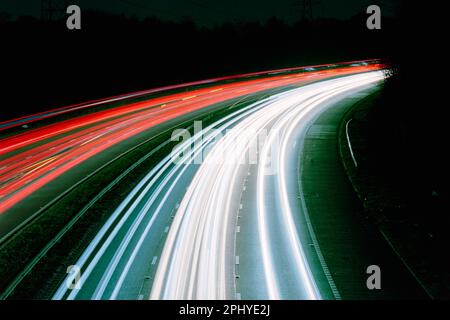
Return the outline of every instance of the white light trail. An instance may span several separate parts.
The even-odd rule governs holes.
[[[232,189],[238,186],[243,177],[239,175],[242,161],[249,149],[253,137],[246,134],[250,132],[260,133],[270,127],[270,133],[262,149],[258,165],[257,190],[257,209],[259,237],[268,299],[283,299],[282,290],[279,284],[279,271],[273,258],[273,238],[269,232],[270,228],[268,217],[266,190],[269,163],[277,169],[278,189],[276,196],[280,198],[281,223],[288,241],[290,254],[295,262],[294,272],[301,278],[301,287],[306,299],[320,299],[320,295],[304,253],[294,221],[286,187],[286,169],[287,139],[297,125],[307,125],[307,115],[317,110],[326,100],[354,89],[383,80],[382,72],[370,72],[321,82],[273,96],[265,107],[242,120],[218,142],[214,146],[197,172],[181,203],[172,225],[161,256],[150,299],[225,299],[231,297],[226,280],[230,272],[227,268],[229,258],[226,254],[226,243],[235,239],[228,239],[229,232],[231,217],[236,214],[235,204]],[[273,160],[273,149],[280,134],[282,138],[281,143],[281,151]],[[224,154],[229,155],[226,159],[219,156]],[[245,143],[235,144],[239,139]]]

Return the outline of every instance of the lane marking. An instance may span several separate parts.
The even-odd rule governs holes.
[[[197,97],[197,95],[193,95],[193,96],[186,97],[181,100],[184,101],[192,99]]]
[[[350,139],[349,134],[349,126],[350,122],[354,119],[350,119],[346,124],[346,136],[348,144],[348,145],[353,162],[355,166],[355,168],[358,168],[358,164],[355,158],[353,150]]]

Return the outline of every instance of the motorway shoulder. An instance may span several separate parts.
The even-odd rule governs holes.
[[[364,216],[364,210],[360,201],[351,186],[339,159],[337,136],[340,122],[344,115],[357,101],[371,93],[370,90],[346,98],[317,118],[307,132],[303,150],[300,157],[299,170],[306,206],[322,253],[332,277],[342,299],[426,299],[427,295],[376,229]],[[370,275],[365,272],[370,265],[378,265],[381,270],[381,290],[368,290],[366,283]],[[315,265],[313,269],[319,270],[320,266]]]

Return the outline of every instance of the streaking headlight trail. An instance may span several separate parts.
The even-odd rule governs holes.
[[[323,279],[327,280],[336,300],[339,294],[314,238],[314,231],[300,202],[297,176],[299,148],[304,138],[303,134],[313,120],[339,100],[380,83],[384,78],[384,65],[377,59],[364,65],[357,62],[269,71],[209,80],[138,92],[58,109],[0,123],[0,234],[0,245],[6,245],[48,216],[52,217],[48,233],[30,244],[36,255],[27,257],[0,297],[7,299],[46,258],[73,231],[90,234],[74,252],[62,250],[71,257],[63,263],[75,266],[80,276],[75,289],[67,285],[73,281],[73,274],[59,273],[53,281],[50,296],[56,300],[170,299],[294,299],[315,300],[330,296],[322,292]],[[82,198],[59,222],[60,207]],[[311,263],[311,241],[321,265]],[[98,224],[94,222],[97,208],[104,214]],[[56,219],[59,227],[51,229]],[[318,273],[324,275],[318,283]],[[134,184],[124,185],[132,179]]]
[[[288,143],[295,128],[306,126],[313,115],[319,113],[324,102],[347,92],[381,81],[384,77],[382,72],[371,72],[317,83],[274,96],[260,102],[264,107],[247,117],[225,134],[223,138],[215,144],[198,170],[180,205],[166,242],[153,286],[151,299],[226,299],[235,298],[233,290],[233,263],[228,260],[236,258],[228,253],[229,243],[234,241],[233,231],[235,223],[236,205],[239,201],[238,194],[231,190],[239,190],[248,170],[243,159],[248,154],[250,146],[256,136],[247,133],[260,133],[266,129],[269,133],[260,153],[257,168],[257,212],[259,241],[264,272],[266,299],[320,299],[320,294],[303,251],[293,216],[292,200],[286,182],[290,174],[285,168],[289,151]],[[287,279],[280,279],[279,274],[290,273],[289,284],[285,283]],[[273,243],[279,244],[275,250]],[[260,284],[255,284],[256,291]]]

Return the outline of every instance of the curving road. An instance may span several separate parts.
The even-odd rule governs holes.
[[[214,123],[183,142],[175,153],[184,155],[177,163],[173,163],[173,154],[166,157],[146,176],[114,213],[76,264],[82,268],[80,290],[68,290],[65,282],[61,285],[54,299],[132,299],[148,297],[150,287],[152,299],[223,299],[236,297],[235,274],[236,257],[234,253],[237,213],[241,208],[244,180],[255,167],[258,178],[246,187],[256,191],[256,209],[253,213],[258,221],[253,232],[258,235],[261,257],[251,261],[256,266],[263,265],[262,288],[252,288],[252,292],[239,292],[240,295],[258,293],[265,298],[285,298],[316,299],[321,297],[302,250],[287,192],[286,173],[287,159],[296,153],[288,155],[288,144],[295,129],[308,124],[308,119],[319,113],[327,100],[380,81],[383,77],[381,71],[320,82],[272,96],[245,107]],[[255,239],[235,243],[245,252],[256,250],[246,246]],[[262,149],[256,157],[249,151],[260,149],[253,144],[263,141]],[[272,154],[281,156],[271,168],[268,163]],[[275,255],[287,257],[286,264],[275,262]],[[194,163],[199,155],[204,158],[200,165]],[[292,271],[287,276],[279,278],[287,268]],[[282,135],[282,139],[277,151],[274,144]],[[277,193],[278,200],[265,196]],[[275,216],[269,212],[279,212],[282,218]]]
[[[139,145],[143,140],[164,131],[177,129],[171,138],[147,153],[142,160],[149,159],[175,139],[179,142],[172,153],[164,155],[111,213],[107,221],[73,264],[81,269],[79,288],[68,288],[74,277],[69,274],[53,295],[54,299],[312,299],[321,299],[324,291],[330,291],[335,299],[340,297],[314,236],[313,228],[297,198],[299,190],[297,176],[292,174],[296,169],[299,150],[305,132],[312,120],[340,99],[383,81],[382,65],[375,62],[352,62],[340,66],[328,65],[256,73],[152,90],[54,110],[36,115],[0,123],[0,132],[4,132],[0,145],[0,241],[4,242],[19,233],[70,187],[82,182],[74,170],[95,174],[109,162]],[[204,127],[189,120],[189,115],[221,109],[229,112]],[[319,284],[310,263],[311,258],[304,248],[311,243],[328,287]],[[8,295],[50,249],[51,245],[43,249],[39,256],[29,263],[7,290]],[[94,106],[102,106],[94,112],[86,112]],[[54,118],[55,122],[39,124]]]
[[[256,228],[257,241],[250,239],[236,243],[242,253],[258,250],[260,257],[253,257],[251,262],[255,267],[262,266],[261,281],[253,282],[252,292],[262,293],[264,299],[320,299],[320,293],[312,276],[308,262],[302,248],[299,232],[300,227],[294,222],[297,213],[296,198],[290,186],[297,183],[296,178],[288,168],[297,157],[297,153],[292,153],[293,133],[300,127],[308,125],[308,120],[320,113],[322,105],[329,99],[383,80],[381,71],[367,74],[320,82],[271,97],[262,103],[263,107],[252,115],[247,117],[226,134],[211,150],[192,181],[179,207],[164,247],[153,286],[151,299],[226,299],[235,298],[237,293],[233,280],[236,276],[234,265],[238,265],[242,259],[234,254],[235,229],[238,224],[240,233],[247,231],[240,226],[237,216],[246,203],[246,215],[255,215],[257,223],[249,228]],[[238,276],[245,277],[255,271],[243,269]],[[255,158],[256,162],[252,164],[252,150],[259,150]],[[241,296],[251,294],[251,292],[239,292]],[[258,246],[246,246],[256,242]],[[256,138],[258,147],[253,148]],[[247,192],[242,194],[244,187]]]

